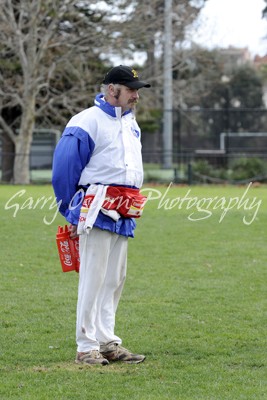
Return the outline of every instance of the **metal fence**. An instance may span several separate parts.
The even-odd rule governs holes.
[[[223,150],[226,154],[242,152],[247,153],[267,153],[267,109],[240,109],[236,108],[226,109],[210,109],[196,108],[194,109],[183,109],[173,110],[173,154],[175,163],[182,153],[189,153],[193,155],[196,153],[212,153],[216,154]],[[162,121],[159,119],[158,124],[159,128],[157,132],[151,133],[143,132],[143,153],[147,162],[162,162],[161,156],[163,146]],[[224,148],[222,148],[222,139],[224,144]]]
[[[145,176],[147,180],[154,180],[162,181],[171,179],[178,182],[187,182],[196,179],[202,179],[194,169],[194,165],[202,161],[208,163],[214,169],[229,169],[236,160],[257,158],[267,163],[267,109],[202,109],[185,109],[173,110],[173,149],[172,153],[173,167],[170,171],[162,171],[162,165],[164,157],[163,148],[163,136],[162,121],[158,120],[158,128],[154,133],[142,131],[143,160],[145,164]],[[46,130],[37,130],[34,136],[31,148],[30,161],[31,175],[34,180],[50,180],[54,148],[60,135],[60,131]],[[0,168],[3,159],[7,155],[0,146]]]

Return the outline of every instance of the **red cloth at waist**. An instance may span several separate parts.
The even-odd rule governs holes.
[[[115,210],[124,217],[131,218],[137,218],[141,217],[145,204],[147,200],[147,197],[141,195],[139,189],[135,189],[131,188],[115,186],[108,186],[105,199],[101,207],[107,210]],[[95,196],[90,194],[85,196],[82,207],[89,208]]]
[[[109,186],[107,190],[106,198],[103,204],[103,208],[110,210],[115,210],[125,217],[139,218],[142,215],[143,209],[148,198],[140,194],[140,190],[131,188],[121,187]]]

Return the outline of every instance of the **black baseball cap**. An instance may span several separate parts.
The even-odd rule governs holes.
[[[149,83],[142,81],[139,80],[138,74],[136,70],[127,66],[120,65],[120,66],[113,67],[110,71],[107,72],[103,81],[103,84],[111,84],[109,83],[117,84],[121,84],[130,88],[135,89],[139,89],[143,87],[149,88],[151,86]]]

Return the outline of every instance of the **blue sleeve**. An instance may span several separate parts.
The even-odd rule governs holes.
[[[52,179],[52,183],[59,208],[60,213],[71,223],[76,225],[78,221],[78,210],[70,210],[69,205],[78,188],[78,184],[82,171],[89,161],[95,146],[94,142],[86,131],[78,127],[69,127],[64,130],[61,138],[58,143],[55,150],[53,160]]]

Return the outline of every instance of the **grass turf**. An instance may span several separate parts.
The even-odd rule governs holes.
[[[138,365],[111,364],[106,367],[87,367],[75,365],[75,317],[78,275],[74,272],[62,274],[56,250],[55,237],[57,225],[65,222],[59,215],[54,219],[55,210],[52,206],[53,193],[50,186],[0,186],[0,206],[2,231],[0,266],[1,276],[0,369],[1,378],[0,399],[77,399],[152,400],[177,399],[186,400],[267,399],[266,364],[266,247],[267,198],[266,187],[250,187],[244,199],[245,187],[171,187],[154,187],[147,191],[156,199],[148,202],[143,217],[139,220],[135,239],[129,242],[128,276],[117,314],[116,333],[124,339],[124,346],[147,355],[146,361]],[[196,199],[217,198],[217,203],[210,203],[208,214],[180,201],[186,195]],[[243,198],[243,202],[229,210],[222,219],[224,199]],[[249,207],[253,198],[261,201],[258,211]],[[243,220],[248,221],[254,219],[252,223],[246,225]]]

